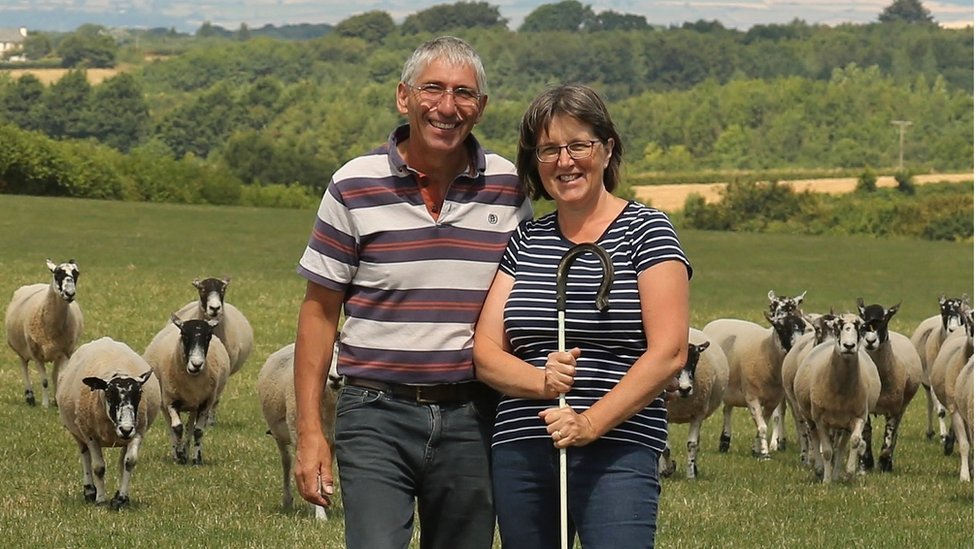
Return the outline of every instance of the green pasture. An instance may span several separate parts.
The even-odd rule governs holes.
[[[253,384],[266,356],[292,340],[305,283],[294,272],[313,222],[314,211],[130,203],[10,196],[0,196],[0,298],[4,307],[17,286],[50,280],[43,260],[77,259],[81,272],[78,299],[85,316],[84,342],[108,335],[141,352],[172,312],[196,296],[192,278],[231,276],[227,299],[247,314],[255,330],[255,349],[244,369],[228,382],[217,425],[205,433],[203,466],[179,466],[170,459],[165,419],[158,417],[143,446],[131,487],[132,506],[120,512],[84,503],[76,445],[59,423],[56,410],[25,405],[16,355],[4,345],[0,352],[0,538],[5,547],[342,547],[341,506],[324,525],[315,521],[306,507],[287,512],[281,508],[278,453],[263,420]],[[843,485],[816,485],[811,473],[799,466],[792,424],[789,428],[790,447],[766,463],[757,462],[750,454],[753,429],[744,409],[736,411],[731,452],[717,454],[720,415],[709,418],[703,429],[697,482],[683,479],[686,425],[671,429],[678,475],[664,480],[658,535],[659,547],[915,547],[956,548],[973,546],[973,484],[958,482],[959,456],[944,457],[937,442],[925,439],[924,397],[918,394],[903,425],[893,474],[873,473]],[[818,237],[684,231],[680,236],[696,271],[692,283],[692,323],[696,328],[717,317],[735,317],[761,321],[768,290],[793,296],[806,290],[805,311],[852,310],[857,297],[889,306],[902,302],[892,328],[907,334],[924,318],[936,314],[938,295],[973,294],[973,244],[849,237]],[[107,487],[113,494],[117,486],[116,450],[107,450]]]

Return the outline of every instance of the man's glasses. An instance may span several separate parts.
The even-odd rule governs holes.
[[[585,141],[575,141],[562,146],[552,145],[548,145],[536,148],[535,152],[537,160],[542,163],[551,163],[557,161],[561,153],[562,149],[566,149],[569,156],[573,159],[584,159],[590,157],[593,151],[593,146],[602,141],[596,140],[589,140]]]
[[[453,95],[455,104],[462,107],[473,107],[478,106],[483,95],[477,91],[473,89],[465,87],[447,88],[438,84],[432,83],[422,84],[417,86],[404,83],[409,87],[418,93],[420,100],[425,103],[438,103],[447,94]]]

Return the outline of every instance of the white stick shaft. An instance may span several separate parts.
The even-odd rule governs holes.
[[[560,486],[559,490],[560,498],[560,530],[561,549],[569,549],[568,530],[568,472],[567,453],[566,448],[559,448],[559,482]],[[559,310],[557,314],[558,348],[559,352],[565,352],[565,311]],[[559,407],[562,408],[567,406],[565,394],[559,394]]]

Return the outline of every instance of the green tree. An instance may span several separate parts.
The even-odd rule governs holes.
[[[401,33],[406,34],[415,34],[423,32],[438,33],[451,29],[468,28],[481,28],[502,27],[507,24],[507,20],[500,17],[499,6],[493,6],[486,2],[458,2],[454,4],[437,5],[406,17],[401,27]]]
[[[591,26],[595,16],[590,6],[585,6],[576,0],[564,0],[564,1],[552,4],[543,4],[528,14],[519,28],[519,32],[567,31],[575,32]]]
[[[23,51],[28,60],[36,60],[41,59],[49,55],[53,52],[53,47],[51,39],[48,34],[40,32],[29,32],[23,43]]]
[[[29,73],[22,76],[10,85],[6,86],[5,91],[0,98],[0,119],[6,120],[25,130],[37,130],[41,126],[39,113],[42,99],[45,91],[44,84],[35,76]]]
[[[122,73],[105,81],[95,88],[91,98],[89,131],[91,135],[103,143],[121,151],[126,152],[141,143],[147,135],[151,123],[149,109],[142,90],[135,78],[127,73]]]
[[[879,22],[884,23],[890,23],[899,22],[913,24],[935,25],[929,9],[924,8],[920,0],[894,0],[892,4],[886,7],[878,17]]]
[[[350,17],[342,21],[333,30],[338,36],[359,38],[372,43],[378,43],[397,30],[396,26],[391,16],[385,11],[374,10]]]
[[[114,40],[102,26],[87,24],[80,27],[74,32],[65,37],[58,45],[57,52],[62,57],[62,66],[69,68],[109,68],[114,67],[118,48]]]
[[[156,133],[171,150],[178,159],[189,153],[200,158],[205,158],[222,144],[244,120],[243,110],[235,100],[229,83],[224,82],[209,90],[193,101],[170,112],[159,124]]]
[[[59,80],[50,86],[43,96],[39,115],[40,121],[40,129],[49,136],[56,139],[67,138],[81,138],[89,136],[89,122],[91,87],[84,70],[70,70]]]
[[[631,14],[623,14],[610,10],[598,13],[593,19],[591,27],[586,30],[593,31],[642,30],[647,30],[649,26],[645,17],[643,16]]]
[[[246,23],[242,22],[236,34],[236,39],[240,41],[248,41],[251,37],[251,32]]]

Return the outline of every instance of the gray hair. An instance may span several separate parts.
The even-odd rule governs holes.
[[[475,70],[478,91],[482,94],[487,95],[487,85],[484,67],[481,58],[469,44],[460,38],[449,36],[442,36],[430,40],[420,45],[407,60],[404,64],[400,80],[411,85],[418,84],[414,81],[426,67],[435,60],[445,60],[449,65],[461,67],[469,66]]]
[[[538,162],[535,151],[541,134],[547,131],[555,116],[563,114],[570,116],[591,127],[597,139],[606,145],[612,138],[614,143],[611,157],[603,176],[603,184],[607,191],[613,192],[620,180],[620,169],[623,153],[622,141],[604,102],[594,90],[581,84],[566,84],[547,89],[533,100],[525,112],[521,121],[516,164],[519,177],[527,195],[534,199],[553,200],[542,184],[538,171]]]

